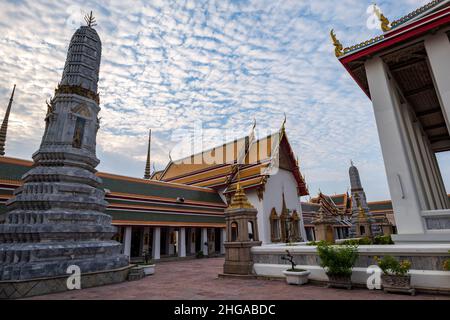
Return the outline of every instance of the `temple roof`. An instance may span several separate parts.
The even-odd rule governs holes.
[[[225,188],[225,193],[234,192],[237,182],[237,163],[239,163],[239,173],[242,188],[246,189],[260,186],[265,184],[275,166],[291,171],[296,179],[299,195],[307,195],[308,191],[305,181],[300,172],[298,164],[291,146],[286,135],[284,127],[280,131],[257,140],[252,136],[247,136],[208,150],[192,155],[176,161],[171,161],[159,178],[162,181],[169,181],[189,185],[216,188]]]
[[[106,212],[112,216],[114,224],[152,225],[191,226],[224,226],[224,210],[226,206],[217,192],[213,189],[135,178],[107,173],[100,172],[96,173],[103,181],[102,187],[106,190],[106,199],[109,204]],[[21,185],[21,178],[32,166],[33,162],[25,160],[6,157],[0,157],[0,215],[7,210],[3,203],[12,196],[13,190]]]

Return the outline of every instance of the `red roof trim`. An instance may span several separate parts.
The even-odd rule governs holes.
[[[343,57],[340,61],[366,95],[371,99],[369,90],[366,90],[352,72],[348,64],[353,61],[365,56],[373,54],[393,45],[420,35],[432,29],[450,22],[450,7],[446,8],[446,9],[431,15],[401,28],[393,31],[385,40],[367,48],[350,55]]]

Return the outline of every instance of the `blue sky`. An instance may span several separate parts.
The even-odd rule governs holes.
[[[287,116],[287,134],[300,160],[301,170],[306,177],[311,194],[315,195],[319,188],[326,193],[343,193],[349,188],[348,171],[350,158],[357,164],[369,200],[390,199],[371,103],[335,58],[328,31],[333,27],[345,47],[367,39],[381,32],[367,28],[367,8],[373,2],[360,0],[324,1],[207,0],[199,1],[34,1],[28,0],[14,1],[0,0],[0,116],[4,112],[12,85],[18,85],[8,133],[7,155],[29,159],[38,146],[44,129],[45,100],[50,98],[61,76],[70,37],[83,20],[85,11],[93,10],[98,22],[97,30],[103,42],[102,61],[99,88],[102,105],[102,125],[98,135],[97,152],[101,161],[98,170],[139,177],[143,176],[148,128],[153,130],[152,158],[159,170],[167,164],[169,151],[180,144],[180,137],[190,130],[197,120],[203,123],[203,146],[207,148],[248,133],[255,117],[260,135],[279,129],[285,112]],[[378,1],[386,16],[393,20],[428,2],[416,0]],[[447,189],[450,190],[450,156],[443,154],[439,158]],[[174,150],[171,157],[182,156]]]

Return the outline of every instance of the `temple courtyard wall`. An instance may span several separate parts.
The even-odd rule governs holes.
[[[450,272],[442,270],[444,261],[450,257],[450,245],[446,244],[422,244],[420,245],[362,245],[358,247],[359,255],[352,273],[352,281],[354,285],[366,287],[368,278],[373,274],[367,271],[369,266],[376,266],[374,256],[381,257],[385,255],[390,255],[402,260],[406,259],[410,261],[412,265],[410,270],[411,280],[411,284],[417,291],[428,292],[437,292],[450,294]],[[309,279],[318,282],[327,282],[328,278],[324,270],[320,265],[320,259],[318,255],[316,246],[309,246],[304,243],[300,244],[292,245],[281,244],[275,245],[265,245],[258,247],[253,247],[251,251],[254,264],[254,271],[256,275],[260,277],[277,278],[284,278],[283,271],[290,268],[289,262],[281,258],[286,255],[286,249],[293,255],[298,268],[310,271]]]

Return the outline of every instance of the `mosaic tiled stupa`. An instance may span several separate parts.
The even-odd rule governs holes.
[[[15,196],[7,203],[8,210],[4,224],[0,224],[0,282],[67,276],[67,267],[74,264],[80,267],[82,274],[125,268],[128,264],[128,258],[121,253],[121,244],[111,240],[115,232],[111,217],[104,213],[107,204],[104,198],[104,191],[101,187],[101,179],[97,177],[95,168],[99,162],[96,156],[96,137],[99,126],[98,114],[100,110],[97,89],[101,56],[101,41],[95,29],[92,14],[87,18],[88,26],[82,26],[76,31],[71,40],[61,81],[55,91],[54,98],[47,104],[48,110],[45,119],[46,125],[39,150],[33,154],[34,165],[22,178],[24,184],[15,191]]]

